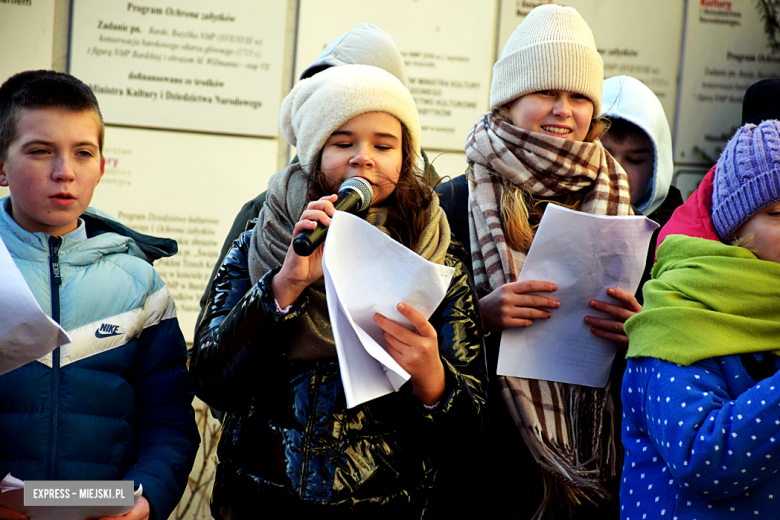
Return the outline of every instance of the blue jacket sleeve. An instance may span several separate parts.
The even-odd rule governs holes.
[[[189,385],[186,363],[186,345],[177,320],[174,316],[146,328],[139,339],[139,359],[133,378],[133,385],[136,393],[135,446],[133,459],[124,476],[125,480],[134,480],[136,486],[143,483],[143,492],[149,503],[151,511],[150,518],[164,520],[168,518],[183,494],[200,441],[191,403],[193,395]]]
[[[649,376],[643,398],[645,426],[648,434],[675,479],[692,492],[710,499],[726,498],[744,492],[780,470],[780,371],[733,398],[729,383],[719,358],[709,358],[686,367],[656,360],[654,373]],[[640,391],[627,380],[629,386],[624,388],[624,393]]]

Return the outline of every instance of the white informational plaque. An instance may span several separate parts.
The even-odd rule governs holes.
[[[51,69],[53,60],[53,44],[55,0],[31,0],[29,1],[6,1],[0,2],[0,49],[2,49],[2,59],[0,59],[0,84],[14,74],[26,70]]]
[[[471,0],[399,0],[381,3],[362,0],[300,0],[295,63],[295,80],[309,66],[332,40],[361,23],[372,23],[390,34],[404,57],[411,91],[420,114],[423,148],[463,151],[467,134],[482,114],[487,111],[492,67],[494,60],[496,1],[478,2]]]
[[[583,17],[593,32],[597,47],[604,62],[604,77],[608,78],[617,75],[626,75],[634,77],[646,84],[660,99],[671,129],[674,123],[677,89],[677,80],[681,47],[683,8],[683,0],[655,0],[651,2],[639,0],[503,0],[501,6],[497,59],[508,38],[533,7],[553,3],[575,8]]]
[[[270,0],[261,2],[234,0],[148,0],[140,4],[99,0],[73,0],[70,60],[70,72],[89,85],[97,95],[106,123],[126,126],[186,130],[214,133],[274,137],[278,135],[278,113],[281,101],[285,23],[287,14],[287,0]]]
[[[535,280],[556,283],[558,291],[540,294],[560,301],[560,307],[551,311],[551,318],[535,320],[530,327],[505,330],[501,336],[497,373],[502,375],[554,381],[602,388],[607,383],[616,349],[615,343],[595,336],[584,322],[584,316],[612,319],[609,315],[590,308],[589,303],[592,299],[620,305],[606,294],[607,289],[614,287],[634,295],[644,270],[649,242],[658,224],[642,216],[609,216],[584,213],[551,204],[546,208],[532,245],[517,280]]]
[[[703,0],[688,3],[685,32],[685,48],[681,73],[680,107],[674,145],[675,163],[711,165],[716,162],[723,148],[741,124],[742,100],[748,87],[762,78],[780,78],[780,33],[777,29],[779,23],[777,7],[774,7],[774,37],[768,33],[761,14],[764,9],[770,9],[773,2],[753,0],[732,0],[726,1]]]
[[[277,142],[273,140],[107,127],[104,154],[106,161],[105,175],[96,189],[91,205],[112,214],[125,224],[143,233],[175,239],[180,251],[173,258],[157,260],[154,265],[172,293],[183,333],[188,342],[192,342],[200,300],[213,267],[219,260],[220,250],[237,213],[248,200],[266,190],[268,178],[276,171]]]

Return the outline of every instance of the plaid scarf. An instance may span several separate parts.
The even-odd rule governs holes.
[[[469,186],[469,221],[473,271],[477,288],[484,294],[516,280],[528,252],[513,249],[506,242],[500,212],[503,178],[536,197],[554,197],[586,189],[580,210],[594,214],[631,215],[629,186],[626,174],[599,142],[577,142],[523,130],[501,120],[487,112],[476,124],[467,138],[466,152],[471,174]],[[502,396],[529,449],[542,469],[544,477],[544,495],[534,518],[542,518],[549,505],[558,504],[570,515],[583,500],[611,499],[605,485],[617,476],[614,409],[609,384],[603,389],[553,382],[500,376]]]

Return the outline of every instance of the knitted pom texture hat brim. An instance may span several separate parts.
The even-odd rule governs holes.
[[[712,204],[712,223],[720,239],[725,241],[730,240],[738,228],[757,212],[767,205],[780,201],[780,121],[773,120],[764,122],[757,126],[748,124],[739,129],[727,145],[717,163],[713,185]]]
[[[418,112],[410,92],[395,76],[380,68],[364,65],[344,65],[325,70],[310,78],[299,81],[283,101],[280,112],[280,127],[287,142],[296,147],[301,167],[309,174],[316,167],[314,163],[319,151],[332,133],[353,117],[370,112],[385,112],[399,119],[409,133],[414,150],[419,154],[421,130]]]
[[[490,109],[498,108],[524,95],[542,90],[564,90],[583,94],[594,103],[594,117],[600,113],[603,76],[603,62],[597,50],[594,37],[587,23],[574,8],[550,4],[534,8],[513,33],[503,48],[501,58],[494,64],[490,95]]]

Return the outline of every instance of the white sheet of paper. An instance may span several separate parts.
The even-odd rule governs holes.
[[[87,518],[97,518],[105,516],[121,516],[132,510],[134,506],[24,506],[24,482],[8,473],[0,483],[0,505],[16,511],[20,511],[24,513],[30,518],[37,520],[83,520]],[[134,492],[134,504],[141,498],[144,486],[140,485]]]
[[[428,319],[443,300],[454,272],[453,268],[431,263],[389,237],[360,218],[345,212],[336,212],[329,227],[323,260],[328,308],[334,335],[348,409],[397,390],[411,377],[387,352],[381,330],[373,320],[374,313],[379,313],[411,329],[412,324],[397,311],[396,305],[403,301]]]
[[[590,300],[595,299],[609,303],[615,301],[606,295],[606,289],[614,287],[633,294],[637,289],[644,267],[650,239],[658,224],[642,216],[621,217],[596,215],[570,210],[550,203],[546,209],[518,279],[546,281],[558,284],[556,293],[538,293],[557,299],[561,307],[551,311],[551,319],[537,320],[528,328],[504,330],[501,340],[497,372],[503,375],[579,384],[594,387],[603,387],[608,379],[616,349],[614,343],[595,336],[584,322],[584,316],[610,317],[589,307]]]
[[[0,239],[0,316],[4,317],[0,321],[0,375],[9,372],[49,353],[58,347],[72,341],[65,331],[48,316],[44,314],[10,255],[2,239]]]

